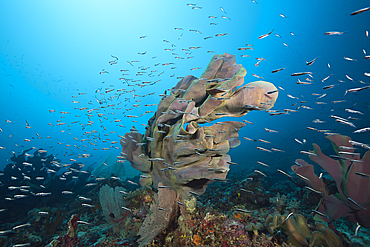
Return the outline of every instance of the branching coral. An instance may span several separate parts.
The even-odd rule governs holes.
[[[121,139],[122,154],[131,164],[134,168],[143,172],[141,181],[141,185],[152,185],[161,191],[160,182],[165,188],[169,187],[180,201],[188,198],[190,194],[203,194],[208,184],[216,180],[224,180],[228,174],[231,158],[227,154],[230,148],[234,148],[239,145],[238,132],[245,124],[240,122],[232,121],[219,122],[209,126],[211,122],[222,117],[240,117],[252,110],[268,110],[274,105],[278,95],[276,87],[271,83],[262,81],[252,82],[242,87],[246,70],[240,65],[236,64],[235,57],[226,53],[222,55],[215,55],[202,75],[199,79],[189,75],[180,80],[171,90],[171,94],[163,96],[153,117],[149,120],[145,135],[142,135],[134,128]],[[208,126],[202,127],[206,122]]]
[[[323,179],[314,174],[313,167],[303,160],[297,160],[297,165],[293,165],[292,169],[295,173],[307,178],[305,182],[323,196],[318,206],[318,211],[327,216],[315,215],[315,219],[329,222],[337,219],[341,217],[345,217],[351,222],[357,222],[364,227],[370,227],[370,179],[368,179],[370,172],[370,151],[367,151],[364,156],[360,160],[360,153],[350,153],[354,151],[353,142],[348,136],[338,135],[331,135],[326,138],[332,142],[336,155],[327,156],[322,153],[320,148],[317,144],[313,144],[314,148],[314,155],[309,156],[310,159],[319,165],[329,173],[336,183],[339,195],[330,195]]]
[[[297,247],[304,246],[320,246],[341,247],[342,243],[338,236],[328,227],[321,223],[316,223],[317,231],[311,232],[307,224],[306,220],[301,214],[297,214],[288,216],[282,215],[276,212],[274,215],[269,215],[266,219],[265,224],[269,232],[273,234],[275,230],[279,228],[283,230],[285,234],[289,236],[288,242]]]

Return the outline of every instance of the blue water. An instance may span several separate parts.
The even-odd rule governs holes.
[[[370,133],[352,134],[355,128],[335,122],[329,115],[336,115],[345,118],[352,116],[362,119],[353,121],[357,128],[369,127],[369,90],[343,95],[347,89],[365,86],[370,80],[363,72],[370,72],[370,60],[365,60],[363,50],[370,50],[370,41],[364,33],[370,29],[370,12],[350,16],[351,12],[369,5],[369,1],[267,1],[257,0],[257,4],[247,0],[239,1],[139,1],[0,1],[0,129],[0,169],[5,167],[14,151],[17,155],[29,147],[43,148],[67,164],[71,158],[88,165],[103,160],[113,151],[117,157],[120,152],[119,135],[124,135],[133,125],[142,133],[151,113],[139,118],[127,118],[126,115],[139,115],[146,111],[155,111],[157,106],[145,107],[144,104],[158,104],[159,95],[176,84],[180,77],[190,74],[199,77],[214,54],[228,53],[236,55],[237,63],[242,64],[248,72],[244,82],[257,81],[255,74],[283,88],[273,109],[296,109],[302,101],[313,110],[299,108],[298,113],[271,117],[267,112],[251,112],[242,118],[252,122],[239,132],[242,144],[229,152],[233,161],[240,164],[231,169],[257,168],[263,171],[279,169],[288,170],[295,159],[305,157],[299,151],[312,149],[311,143],[317,143],[325,149],[330,147],[323,134],[305,128],[309,126],[348,135],[354,140],[367,143]],[[303,81],[308,76],[292,77],[292,73],[306,71],[313,72],[313,85],[296,85],[298,78]],[[134,82],[125,83],[120,77],[144,81],[159,81],[154,85],[141,88]],[[268,153],[257,150],[257,146],[281,149],[285,153]],[[251,138],[269,140],[271,144],[243,140],[243,136]],[[96,110],[88,117],[87,110],[107,106],[99,110],[104,116],[98,118]],[[144,76],[135,76],[139,66],[148,67]],[[202,46],[187,56],[183,50],[193,46]],[[112,96],[118,95],[116,88],[132,92],[107,100]],[[238,51],[247,44],[253,44],[254,51]],[[346,113],[345,108],[361,111],[364,115]],[[323,35],[329,31],[343,31],[343,35]],[[319,100],[311,93],[328,94]],[[269,164],[271,168],[260,167],[257,161]],[[111,55],[118,57],[117,64],[110,65],[109,61],[115,60]],[[310,60],[319,57],[310,67],[305,64]],[[323,90],[323,86],[339,84],[331,89]],[[272,34],[264,39],[257,39],[272,30]],[[347,100],[343,103],[331,104],[332,100]],[[263,128],[276,130],[280,133],[268,133]],[[326,121],[322,124],[311,123],[315,119]],[[91,158],[77,158],[82,154],[90,154]],[[266,58],[256,67],[257,59],[262,57]],[[295,138],[307,141],[302,145],[296,142]],[[190,2],[202,9],[191,9]],[[270,72],[279,68],[287,68],[277,73]],[[99,93],[115,88],[113,92],[103,94]],[[131,66],[127,61],[140,60]],[[147,94],[152,92],[156,94],[145,97],[137,97]],[[95,98],[107,101],[100,105]],[[342,57],[349,57],[358,61],[348,61]],[[300,99],[289,99],[287,93]],[[57,126],[58,120],[67,124]],[[230,34],[219,37],[214,36],[223,33]],[[324,83],[320,81],[332,74]],[[162,66],[166,63],[175,63],[168,66]],[[89,108],[83,111],[74,108]],[[26,129],[26,120],[31,128]],[[199,30],[200,34],[188,30]],[[198,66],[202,69],[190,71]],[[318,105],[316,101],[328,103]],[[176,55],[185,59],[175,59]],[[147,76],[153,70],[152,77]],[[104,70],[110,72],[100,74]]]

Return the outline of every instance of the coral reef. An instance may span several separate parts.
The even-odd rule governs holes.
[[[274,233],[275,229],[282,229],[287,236],[288,234],[288,243],[289,243],[297,247],[306,246],[320,246],[341,247],[342,243],[341,239],[329,228],[323,224],[318,222],[315,223],[317,230],[312,232],[307,224],[306,220],[303,215],[299,214],[291,215],[281,215],[277,212],[273,215],[269,215],[266,219],[265,224],[268,231],[272,234]]]
[[[317,210],[322,214],[316,214],[314,219],[330,222],[344,216],[351,222],[358,223],[364,227],[370,227],[370,180],[368,179],[370,172],[370,151],[367,151],[360,160],[360,153],[351,153],[355,150],[352,144],[353,142],[348,136],[338,135],[330,135],[325,137],[332,142],[335,151],[338,155],[333,155],[327,156],[322,153],[320,148],[317,144],[313,144],[314,148],[314,153],[308,157],[329,173],[336,183],[339,195],[330,194],[323,179],[314,174],[313,166],[300,159],[295,162],[299,165],[293,165],[292,169],[295,173],[300,175],[308,185],[323,197],[319,204]]]
[[[246,70],[235,62],[235,56],[226,53],[223,55],[215,55],[202,75],[199,79],[192,76],[187,76],[180,80],[176,86],[171,89],[171,94],[163,96],[153,117],[149,120],[145,135],[141,135],[134,127],[121,139],[122,151],[122,156],[128,160],[134,168],[143,172],[140,183],[147,186],[152,185],[159,190],[168,187],[176,194],[170,198],[177,198],[181,201],[186,199],[192,194],[199,195],[204,193],[209,183],[226,179],[231,161],[230,157],[227,153],[229,149],[239,146],[238,131],[246,124],[234,121],[219,122],[202,128],[201,124],[209,123],[222,117],[240,117],[252,110],[267,110],[273,106],[278,96],[278,91],[272,83],[262,81],[252,82],[242,87]],[[144,242],[148,242],[149,238],[143,237]],[[164,186],[159,186],[160,182]],[[172,205],[176,205],[175,200]]]

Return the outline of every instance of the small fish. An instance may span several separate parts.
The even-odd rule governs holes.
[[[257,163],[264,166],[268,167],[270,166],[262,162],[258,161],[257,162]]]
[[[364,12],[370,10],[370,7],[365,7],[367,8],[363,8],[353,12],[350,14],[351,16],[359,14]]]
[[[367,210],[367,209],[363,207],[356,202],[352,199],[348,197],[347,199],[354,204],[363,210]]]
[[[345,32],[335,31],[329,31],[324,33],[326,34],[324,35],[341,35],[345,34]]]
[[[317,156],[317,154],[312,152],[306,151],[302,151],[304,150],[300,151],[300,153],[314,156]]]
[[[122,206],[121,208],[127,211],[132,211],[132,210],[126,207]]]
[[[32,225],[30,223],[26,223],[26,224],[19,225],[12,228],[14,230],[25,227],[30,226]]]
[[[343,57],[345,60],[350,61],[358,61],[355,59],[347,57]]]
[[[339,84],[335,84],[331,85],[325,86],[323,88],[324,90],[333,88],[334,87],[338,85]]]
[[[231,19],[229,17],[225,16],[221,16],[221,18],[227,19],[231,21]]]
[[[295,141],[302,145],[305,144],[299,140],[296,138],[295,137]]]
[[[250,190],[247,190],[243,188],[242,188],[239,190],[250,193],[253,195],[254,195],[254,192]]]
[[[360,172],[355,172],[355,174],[360,176],[366,178],[370,179],[370,175],[368,174],[367,174]]]
[[[200,194],[198,193],[193,191],[189,191],[190,194],[198,196]]]
[[[308,186],[305,186],[305,188],[312,191],[313,192],[320,194],[322,194],[322,192],[320,191],[318,191]]]
[[[41,193],[36,193],[35,196],[46,196],[51,195],[51,192],[39,192]]]
[[[351,93],[354,92],[359,92],[366,89],[370,88],[370,86],[367,86],[359,88],[354,88],[346,90],[345,95],[349,92]],[[369,75],[370,77],[370,72]]]
[[[280,224],[282,224],[288,220],[291,216],[293,216],[294,213],[292,212],[289,214],[288,214],[284,221]]]
[[[283,18],[287,18],[287,17],[280,13],[279,12],[279,16],[281,16]]]
[[[317,214],[326,218],[330,220],[331,221],[331,219],[330,219],[328,215],[327,217],[327,215],[316,210],[312,210],[313,213]]]
[[[340,119],[336,119],[337,122],[348,125],[355,128],[357,127],[352,123],[348,121]]]
[[[312,72],[298,72],[291,74],[291,76],[298,76],[312,74]]]
[[[292,178],[290,175],[283,171],[279,169],[277,169],[277,171],[291,178]]]
[[[97,207],[95,205],[87,204],[82,204],[83,207],[88,207],[93,208]]]
[[[359,229],[361,228],[361,226],[357,221],[357,226],[355,230],[355,235],[353,236],[357,237]]]
[[[244,120],[242,121],[250,124],[255,124],[251,122],[246,120]]]
[[[289,113],[285,112],[273,112],[271,113],[268,114],[272,116],[283,115],[289,115]]]
[[[336,101],[335,101],[330,102],[334,104],[339,103],[346,102],[346,100],[338,100]]]
[[[320,81],[324,82],[332,76],[334,74],[331,74]]]
[[[297,97],[295,97],[289,94],[287,94],[288,97],[294,99],[300,99]]]
[[[313,64],[318,58],[317,56],[316,58],[315,58],[312,60],[308,62],[306,60],[306,65],[309,66]]]
[[[254,170],[255,173],[258,173],[264,176],[265,177],[267,177],[265,174],[258,170]]]
[[[354,82],[353,78],[349,77],[351,76],[346,75],[346,78]]]
[[[264,79],[264,78],[255,74],[253,74],[251,75],[260,79]]]
[[[271,33],[275,30],[274,29],[272,30],[267,34],[262,35],[258,37],[258,39],[262,39],[267,37],[271,34],[273,34]]]
[[[261,147],[257,147],[258,150],[269,152],[271,153],[272,151],[269,150]]]
[[[74,194],[74,192],[70,191],[62,191],[62,194],[66,194],[64,195],[70,194]]]
[[[366,128],[359,129],[353,132],[354,133],[361,133],[365,132],[370,131],[370,127],[364,127]]]
[[[82,224],[89,225],[92,224],[84,221],[83,221],[77,221],[78,224]]]
[[[267,94],[270,94],[275,93],[281,90],[278,89],[276,90],[268,91]]]
[[[360,155],[360,153],[356,153],[344,151],[338,151],[338,154],[351,155]]]
[[[270,142],[262,139],[258,139],[258,141],[266,143],[272,143]]]
[[[310,182],[310,179],[306,177],[305,177],[302,175],[297,173],[296,175],[302,179],[308,182]]]
[[[269,129],[265,128],[266,131],[272,133],[279,133],[279,131]]]
[[[80,196],[79,199],[85,201],[91,201],[92,199],[85,197]]]
[[[255,212],[253,211],[246,210],[244,209],[236,208],[235,210],[240,212],[247,213],[249,214]]]
[[[345,109],[345,111],[351,113],[364,115],[362,112],[350,109]]]
[[[91,183],[84,185],[87,187],[96,186],[98,184],[96,183]]]
[[[276,73],[285,69],[286,68],[281,68],[271,71],[271,73]]]

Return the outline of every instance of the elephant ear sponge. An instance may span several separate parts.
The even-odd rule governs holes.
[[[158,209],[158,205],[151,207],[152,214],[146,218],[139,232],[141,245],[150,244],[152,240],[174,220],[182,213],[177,208],[179,202],[183,204],[194,195],[200,195],[204,193],[208,185],[215,181],[225,181],[231,163],[231,157],[227,154],[231,148],[236,148],[240,143],[238,131],[247,124],[239,121],[212,122],[224,117],[241,117],[253,110],[266,110],[272,108],[278,96],[278,91],[274,85],[268,82],[258,81],[249,83],[243,86],[246,69],[236,63],[235,56],[226,53],[219,55],[214,55],[200,79],[190,75],[183,78],[172,88],[163,94],[155,113],[149,120],[144,135],[140,134],[137,129],[133,127],[130,133],[126,133],[120,141],[122,148],[121,156],[132,164],[133,168],[142,172],[140,182],[141,186],[152,186],[160,192],[154,197],[164,201],[171,201],[171,203],[159,203],[166,211]],[[160,191],[166,189],[167,196]],[[256,230],[259,226],[251,227]]]

